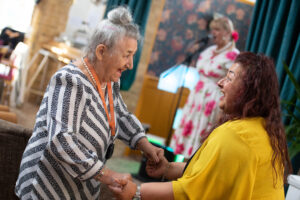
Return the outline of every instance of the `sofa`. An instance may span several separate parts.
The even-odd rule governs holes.
[[[14,192],[15,184],[18,176],[21,159],[26,146],[29,139],[32,133],[32,130],[23,127],[17,124],[13,123],[0,119],[0,189],[0,200],[13,200],[18,199]],[[105,184],[101,184],[101,199],[106,200],[110,200],[113,198],[112,194],[109,190]]]
[[[14,193],[14,189],[16,181],[18,176],[21,158],[27,144],[28,140],[32,134],[32,130],[28,129],[16,124],[0,119],[0,189],[0,199],[7,200],[18,199]]]

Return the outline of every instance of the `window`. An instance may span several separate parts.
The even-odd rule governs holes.
[[[2,29],[5,27],[10,27],[16,30],[23,32],[28,32],[30,31],[30,27],[32,15],[35,4],[35,0],[0,0],[0,29]]]

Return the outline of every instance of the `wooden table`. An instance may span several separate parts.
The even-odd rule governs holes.
[[[37,95],[43,96],[44,92],[42,89],[46,75],[49,59],[52,59],[58,62],[58,66],[57,67],[58,69],[63,65],[69,64],[70,62],[71,61],[82,56],[82,51],[79,49],[69,46],[66,44],[53,41],[53,42],[48,43],[43,45],[41,49],[35,54],[29,63],[29,64],[26,71],[28,72],[28,71],[36,61],[36,60],[39,56],[43,56],[43,58],[32,76],[25,90],[25,98],[29,97],[29,93],[33,93]],[[32,88],[33,85],[41,71],[42,71],[42,79],[40,80],[44,80],[40,83],[40,88],[39,90],[35,89]],[[25,82],[26,84],[26,79]]]
[[[54,41],[43,45],[43,49],[44,49],[50,52],[56,56],[58,60],[67,64],[71,61],[69,60],[73,60],[82,56],[82,51],[79,49],[69,46],[65,43],[61,43],[55,42]]]

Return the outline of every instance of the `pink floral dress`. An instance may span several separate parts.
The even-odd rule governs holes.
[[[193,91],[191,91],[187,101],[183,109],[181,122],[172,137],[170,147],[174,149],[174,154],[181,154],[188,158],[199,148],[201,144],[200,141],[202,136],[209,131],[216,119],[219,108],[218,104],[221,96],[221,93],[217,85],[218,80],[226,75],[228,69],[232,64],[239,52],[237,49],[229,50],[224,51],[214,57],[213,54],[216,48],[215,44],[201,53],[196,63],[196,67],[200,74],[200,78]]]

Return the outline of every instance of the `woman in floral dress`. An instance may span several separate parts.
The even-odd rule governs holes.
[[[221,96],[222,96],[217,85],[217,82],[220,78],[225,76],[228,68],[232,65],[236,57],[239,53],[239,50],[235,48],[235,42],[238,38],[238,34],[234,30],[231,20],[225,17],[221,17],[212,21],[210,25],[211,32],[215,45],[209,47],[200,54],[196,63],[196,67],[200,74],[200,78],[193,91],[191,91],[182,113],[182,118],[179,126],[172,137],[170,145],[174,150],[174,154],[182,154],[185,158],[189,158],[201,145],[201,138],[205,137],[215,121],[219,110],[218,105]]]

